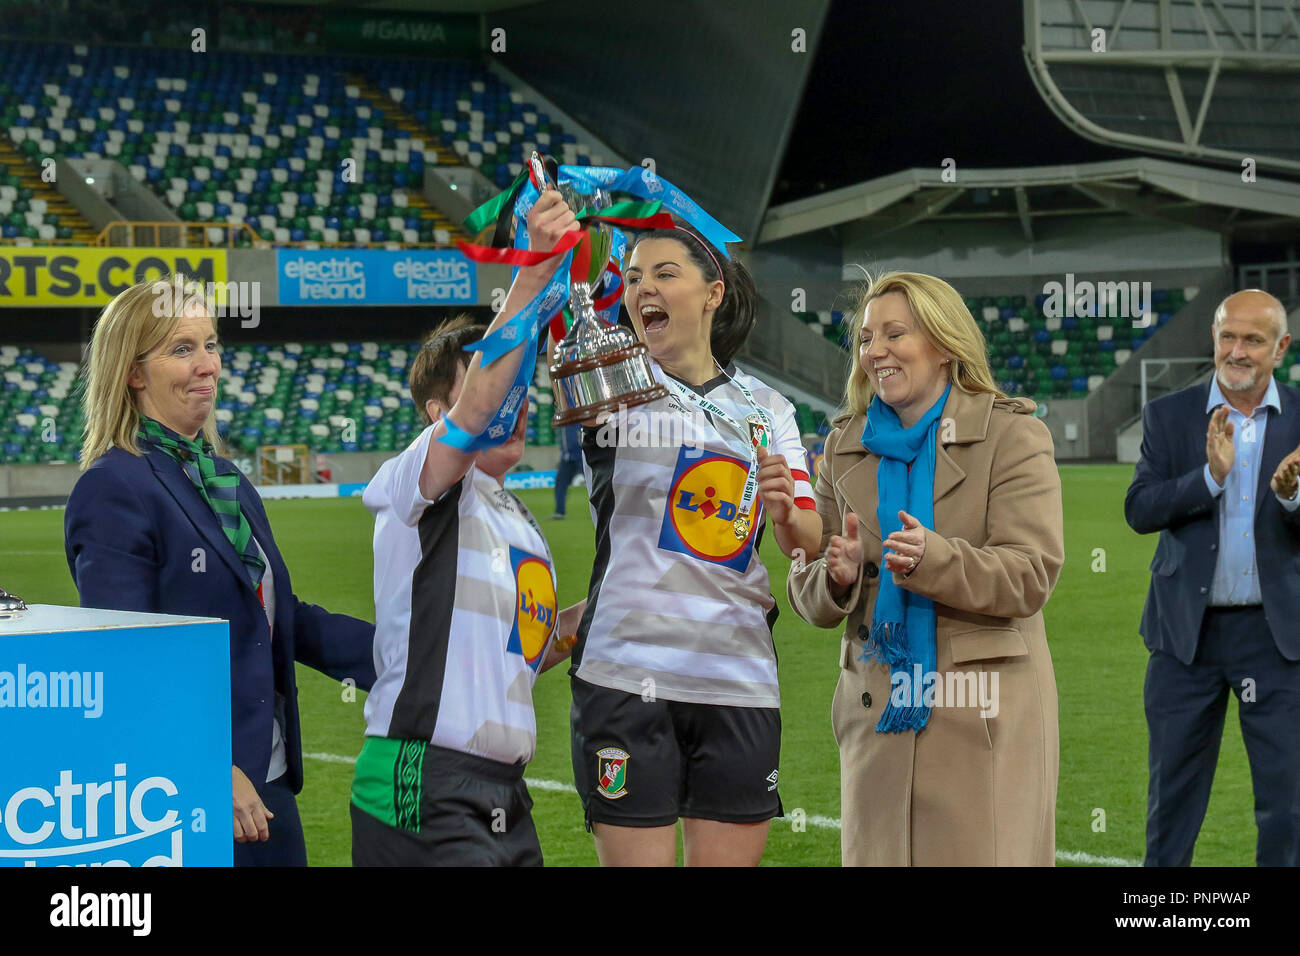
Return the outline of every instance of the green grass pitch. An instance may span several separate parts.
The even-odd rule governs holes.
[[[1147,739],[1141,700],[1146,654],[1137,631],[1156,536],[1136,536],[1123,521],[1122,504],[1131,466],[1061,466],[1064,494],[1067,561],[1045,615],[1060,697],[1061,761],[1057,821],[1058,853],[1087,854],[1079,862],[1108,858],[1141,860],[1144,844]],[[783,738],[780,791],[787,813],[800,807],[807,816],[806,828],[798,833],[791,821],[774,821],[763,862],[769,865],[837,865],[839,861],[839,785],[837,753],[830,727],[830,699],[837,675],[838,633],[807,626],[788,609],[783,586],[788,564],[768,535],[762,548],[781,610],[776,632],[782,695]],[[359,499],[271,501],[266,506],[299,597],[337,611],[373,620],[371,520]],[[33,603],[77,604],[63,553],[62,510],[0,512],[0,584]],[[1194,859],[1197,865],[1253,865],[1255,837],[1250,780],[1235,707],[1230,707],[1213,793]],[[350,860],[349,792],[352,768],[349,762],[314,757],[305,761],[306,785],[299,802],[313,865],[347,865]],[[305,752],[351,759],[359,751],[363,732],[362,700],[347,702],[338,683],[299,666]],[[595,547],[583,490],[570,491],[567,522],[550,522],[551,491],[527,491],[521,495],[542,521],[556,559],[561,607],[582,599]],[[539,730],[538,752],[527,772],[529,780],[572,784],[568,736],[569,683],[562,667],[540,677],[535,690]],[[573,791],[533,786],[534,815],[548,865],[595,865],[592,837],[585,833],[579,801]]]

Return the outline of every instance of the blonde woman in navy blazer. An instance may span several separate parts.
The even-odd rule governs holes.
[[[234,465],[211,452],[217,441],[214,414],[221,360],[211,308],[199,297],[172,302],[177,285],[145,281],[124,291],[104,309],[92,337],[80,477],[69,499],[65,521],[66,554],[82,606],[220,618],[230,623],[233,821],[236,865],[306,865],[306,851],[295,798],[303,783],[300,724],[296,700],[295,660],[366,689],[374,682],[373,625],[297,600],[257,491]],[[242,554],[223,529],[218,495],[228,495],[228,522],[235,522],[235,505],[247,538]],[[203,471],[218,473],[212,488],[203,482]]]

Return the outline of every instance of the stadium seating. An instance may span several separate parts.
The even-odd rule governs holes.
[[[75,460],[83,423],[79,400],[77,363],[51,361],[31,350],[10,346],[0,346],[0,462],[23,464],[42,462]]]
[[[36,166],[46,156],[112,158],[153,189],[185,222],[245,222],[270,244],[317,242],[356,244],[449,244],[456,228],[422,196],[424,164],[474,165],[501,187],[507,184],[534,145],[576,163],[593,158],[535,106],[478,63],[225,53],[186,60],[183,69],[172,52],[158,49],[0,43],[0,128],[7,131],[12,151]],[[1,206],[8,201],[11,211],[0,215],[0,234],[7,238],[76,238],[52,209],[37,210],[21,186],[0,175]],[[356,160],[355,182],[345,160]]]
[[[1032,301],[1022,295],[968,297],[965,302],[986,340],[993,372],[999,386],[1009,394],[1041,399],[1082,398],[1094,389],[1196,294],[1196,288],[1152,289],[1153,314],[1146,328],[1133,328],[1130,320],[1099,317],[1095,306],[1092,315],[1050,318],[1042,312],[1047,295],[1036,295]],[[795,313],[798,318],[838,345],[845,346],[850,339],[843,312]],[[1283,365],[1280,376],[1289,381],[1300,381],[1300,369],[1293,364],[1300,351],[1299,341]]]
[[[395,452],[405,446],[423,425],[406,388],[410,363],[418,348],[416,343],[320,342],[248,345],[229,348],[223,353],[223,373],[217,412],[219,430],[233,454],[253,455],[261,444],[306,444],[316,453],[360,452]],[[82,378],[77,363],[53,361],[31,349],[0,345],[0,462],[17,464],[76,460],[84,421],[80,403]],[[1024,319],[1025,329],[986,332],[1000,385],[1010,393],[1045,397],[1071,397],[1087,384],[1088,369],[1104,369],[1120,349],[1084,349],[1085,335],[1100,336],[1106,326],[1062,325],[1066,336],[1047,339],[1047,354],[1036,351],[1038,332],[1049,332]],[[541,364],[532,388],[527,440],[530,446],[552,446],[557,442],[551,424],[552,396]],[[800,434],[826,436],[830,427],[825,415],[802,402],[794,402]],[[1300,386],[1300,339],[1296,340],[1276,374],[1280,380]],[[1098,339],[1099,345],[1118,341],[1112,326],[1111,339]],[[1006,306],[989,305],[978,308],[1015,308],[1010,297]]]
[[[400,451],[424,425],[406,387],[410,363],[419,348],[417,343],[322,343],[243,346],[227,351],[223,358],[223,382],[217,412],[219,430],[230,447],[250,455],[265,444],[307,444],[314,452]],[[554,444],[548,413],[539,417],[538,397],[543,390],[533,386],[528,441],[533,444]]]
[[[397,451],[404,447],[423,425],[406,388],[410,362],[419,347],[413,343],[327,343],[238,346],[224,351],[222,380],[217,410],[218,429],[232,452],[251,455],[266,444],[306,444],[315,452]],[[83,424],[77,363],[50,361],[32,350],[0,345],[0,463],[29,463],[76,460]],[[548,386],[532,387],[527,443],[551,446],[556,442],[550,424],[551,398]]]
[[[43,181],[38,167],[30,163],[4,139],[0,137],[0,237],[14,239],[21,237],[39,242],[62,241],[89,244],[94,240],[94,232],[78,211],[50,183]]]
[[[545,114],[493,74],[466,64],[452,66],[424,61],[393,61],[375,65],[369,73],[392,100],[407,107],[425,128],[441,133],[441,144],[504,189],[520,171],[533,146],[569,164],[602,165],[605,157],[594,157],[578,145],[575,136],[548,120]]]

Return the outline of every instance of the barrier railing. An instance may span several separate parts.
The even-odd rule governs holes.
[[[261,249],[280,248],[383,248],[396,249],[419,248],[453,248],[452,244],[432,242],[411,243],[394,241],[378,242],[308,240],[279,242],[264,237],[246,223],[219,222],[139,221],[115,221],[106,225],[93,242],[96,246],[170,248],[225,248],[248,247]],[[39,245],[42,241],[32,240],[30,244]]]

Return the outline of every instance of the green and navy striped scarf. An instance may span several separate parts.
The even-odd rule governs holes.
[[[239,473],[230,463],[222,461],[224,473],[218,473],[218,459],[211,444],[201,440],[190,441],[147,417],[141,416],[141,426],[137,436],[143,445],[159,449],[178,462],[195,487],[216,516],[224,532],[241,558],[255,590],[260,586],[265,566],[252,535],[250,525],[238,502]]]

